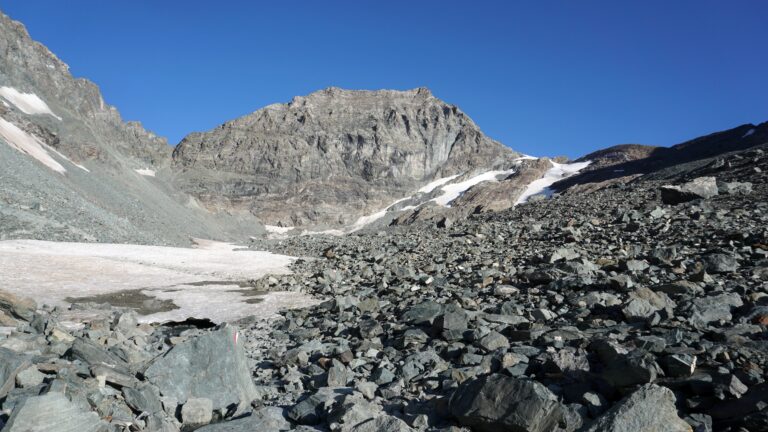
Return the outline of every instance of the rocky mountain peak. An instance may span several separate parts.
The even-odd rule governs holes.
[[[189,134],[177,147],[173,156],[173,165],[178,171],[185,189],[212,207],[233,206],[249,210],[270,224],[345,223],[368,210],[379,208],[439,177],[485,169],[508,167],[517,153],[484,135],[473,121],[455,106],[438,99],[426,88],[407,90],[348,90],[332,87],[296,98],[285,104],[274,104],[227,123],[209,132]],[[289,203],[296,196],[296,204]]]

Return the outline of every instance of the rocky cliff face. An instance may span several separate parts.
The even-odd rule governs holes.
[[[407,195],[435,178],[482,169],[509,167],[517,153],[484,135],[469,117],[454,106],[441,101],[424,88],[407,91],[355,91],[329,88],[303,97],[296,97],[290,103],[271,105],[205,133],[191,133],[177,147],[173,154],[173,169],[182,188],[213,208],[231,207],[249,210],[268,224],[296,225],[348,223],[364,213],[390,204],[394,200]]]

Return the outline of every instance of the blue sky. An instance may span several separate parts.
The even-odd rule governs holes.
[[[668,145],[741,124],[768,121],[767,1],[681,1],[477,1],[428,0],[348,1],[72,0],[0,0],[0,10],[25,23],[31,34],[69,64],[73,73],[98,83],[109,103],[116,105],[126,119],[137,120],[175,145],[188,132],[206,130],[267,105],[330,86],[359,89],[430,87],[435,95],[461,108],[490,136],[527,154],[578,156],[602,147],[622,143]]]

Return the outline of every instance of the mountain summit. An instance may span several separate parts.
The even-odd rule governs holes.
[[[484,135],[473,121],[455,106],[438,99],[426,87],[406,91],[384,90],[347,90],[331,87],[303,97],[296,97],[289,103],[271,105],[205,133],[193,133],[183,139],[173,153],[173,167],[178,173],[177,180],[183,189],[210,207],[233,207],[250,211],[269,224],[295,225],[347,223],[365,212],[380,208],[437,178],[476,170],[509,167],[517,153]]]

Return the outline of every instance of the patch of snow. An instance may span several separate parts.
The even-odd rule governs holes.
[[[285,227],[269,225],[264,226],[267,232],[281,234],[286,233],[291,230],[295,228],[293,227]]]
[[[237,282],[257,279],[269,274],[289,274],[288,266],[295,258],[261,251],[239,250],[235,245],[199,240],[197,249],[119,244],[96,244],[52,242],[28,240],[0,241],[0,272],[3,276],[3,288],[15,294],[33,298],[40,304],[68,306],[67,298],[73,298],[115,293],[128,290],[139,290],[147,296],[171,300],[181,309],[140,317],[141,322],[151,322],[184,319],[188,317],[208,318],[216,322],[229,321],[252,315],[267,317],[286,307],[311,305],[315,300],[301,293],[268,293],[262,299],[263,303],[249,304]],[[222,281],[233,281],[232,285],[222,285]]]
[[[524,192],[518,198],[516,204],[520,204],[526,202],[531,196],[540,195],[551,196],[553,192],[549,187],[556,182],[565,178],[572,176],[589,165],[591,161],[567,164],[562,164],[550,161],[553,167],[546,171],[543,177],[530,183]]]
[[[328,229],[330,230],[318,231],[314,231],[304,230],[298,235],[302,236],[323,235],[340,236],[344,236],[347,232],[343,230],[335,229]]]
[[[0,87],[0,96],[6,99],[13,104],[20,110],[26,114],[34,115],[35,114],[48,114],[61,121],[62,118],[53,113],[47,104],[35,94],[22,93],[11,87]]]
[[[8,108],[10,108],[10,105],[4,100],[2,100],[3,105]]]
[[[457,174],[451,176],[438,179],[431,182],[426,185],[418,190],[417,192],[426,194],[432,192],[436,188],[445,184],[451,181],[461,174]]]
[[[530,160],[537,160],[540,158],[528,155],[523,155],[520,157],[515,159],[515,161]]]
[[[742,136],[742,139],[752,135],[753,133],[754,135],[755,129],[753,128],[749,130]]]
[[[53,170],[62,174],[66,173],[66,169],[49,154],[47,150],[55,151],[36,137],[25,132],[12,123],[11,123],[0,117],[0,135],[9,145],[17,150],[34,158]]]
[[[346,232],[349,233],[355,232],[376,221],[384,217],[387,213],[389,209],[397,204],[406,200],[410,199],[412,197],[405,197],[394,202],[388,206],[381,210],[372,214],[360,217],[354,224],[347,228]]]
[[[151,169],[145,168],[147,169],[135,169],[134,171],[143,176],[155,177],[156,175],[156,171]]]
[[[512,168],[511,170],[501,171],[489,171],[461,182],[446,185],[441,188],[443,194],[431,200],[440,205],[448,207],[450,203],[470,188],[480,183],[488,181],[496,182],[498,176],[508,176],[516,171]]]
[[[51,150],[62,158],[64,159],[73,165],[89,173],[91,171],[82,165],[76,163],[71,160],[66,156],[55,149],[49,146],[46,147]]]

